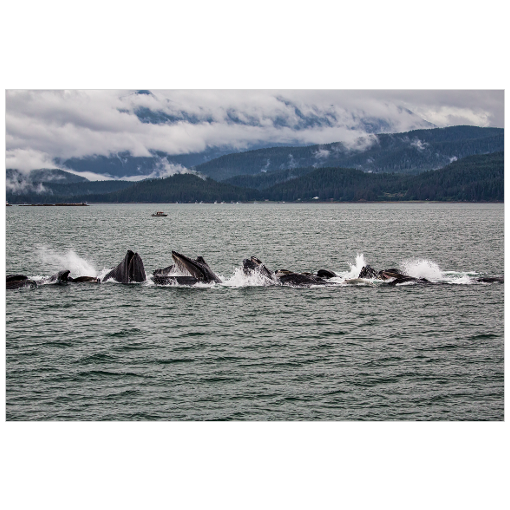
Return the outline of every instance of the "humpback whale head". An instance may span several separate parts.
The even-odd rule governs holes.
[[[250,275],[252,272],[256,272],[263,276],[268,277],[266,278],[273,279],[273,273],[263,264],[261,260],[254,256],[250,256],[252,258],[243,260],[243,270],[246,275]]]
[[[128,250],[122,262],[118,266],[113,269],[104,277],[103,281],[107,281],[108,279],[112,278],[121,283],[138,282],[142,282],[146,280],[146,276],[143,263],[141,257],[136,253],[130,250]]]
[[[194,260],[186,256],[172,250],[172,257],[175,263],[175,266],[182,271],[188,273],[192,276],[206,283],[212,282],[221,283],[221,281],[215,273],[211,269],[205,261],[200,255]]]
[[[125,283],[132,282],[142,282],[146,280],[146,276],[142,260],[138,253],[128,250],[124,259],[119,266],[115,269],[116,273],[115,279],[120,282]]]
[[[406,276],[402,272],[397,269],[393,269],[380,270],[378,274],[380,279],[385,280],[387,280],[393,278],[400,278]]]
[[[64,285],[68,283],[68,277],[71,271],[67,270],[62,270],[64,271],[60,271],[54,275],[52,275],[47,281],[46,279],[46,283],[53,283],[59,285]]]
[[[129,264],[128,270],[129,274],[129,281],[140,282],[144,282],[146,279],[146,275],[144,267],[143,262],[140,256],[136,253],[131,252],[132,254]]]
[[[365,265],[361,270],[358,276],[358,278],[367,279],[375,279],[379,278],[379,277],[378,273],[369,265]]]

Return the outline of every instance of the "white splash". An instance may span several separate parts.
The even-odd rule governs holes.
[[[431,261],[424,259],[411,259],[403,262],[402,267],[403,272],[408,275],[417,278],[426,278],[427,280],[436,281],[443,279],[443,274],[438,265]]]
[[[244,269],[239,267],[234,269],[234,275],[227,280],[223,280],[222,285],[230,287],[236,287],[259,286],[267,286],[272,284],[269,279],[260,274],[256,272],[252,272],[250,275],[246,275],[243,270]]]
[[[97,276],[97,272],[93,265],[86,260],[77,255],[72,249],[65,253],[59,253],[45,246],[38,247],[38,254],[43,263],[50,265],[54,271],[69,270],[73,276]]]
[[[468,274],[462,274],[457,277],[448,280],[447,279],[448,283],[460,285],[469,285],[477,282],[471,278]]]
[[[362,254],[357,254],[356,257],[355,265],[351,265],[351,270],[347,273],[342,273],[342,276],[346,279],[358,278],[359,274],[363,267],[367,264],[363,254],[361,253]]]

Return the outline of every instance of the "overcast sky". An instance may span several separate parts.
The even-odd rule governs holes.
[[[128,90],[71,90],[67,91],[21,90],[6,90],[6,167],[26,171],[38,168],[57,168],[54,159],[98,155],[106,156],[128,151],[134,156],[148,156],[155,150],[178,154],[202,151],[208,147],[231,147],[235,149],[249,149],[254,143],[328,143],[342,141],[349,144],[367,132],[367,122],[385,122],[385,132],[400,132],[425,127],[427,121],[439,127],[464,124],[480,126],[504,127],[504,91],[462,90],[365,91],[319,90],[152,90],[150,94],[141,94]],[[135,113],[143,108],[174,119],[157,124],[142,122]],[[303,124],[303,118],[328,119],[327,123]]]

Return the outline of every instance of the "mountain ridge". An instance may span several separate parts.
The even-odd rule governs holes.
[[[7,193],[7,198],[11,203],[35,202],[42,203],[73,202],[146,203],[236,201],[268,200],[275,201],[351,201],[438,200],[461,201],[504,201],[504,152],[482,155],[474,155],[451,163],[444,168],[413,175],[393,173],[370,173],[351,168],[327,167],[304,169],[300,176],[273,185],[263,190],[244,188],[187,173],[160,179],[152,179],[131,183],[124,181],[104,181],[88,184],[124,187],[99,194],[93,192],[86,194],[62,195],[65,189],[84,188],[87,183],[74,183],[66,185],[54,185],[52,194],[43,195],[39,193],[28,195]]]
[[[285,147],[262,149],[226,155],[194,167],[197,171],[216,180],[223,181],[239,175],[252,175],[291,168],[318,167],[333,166],[358,169],[369,172],[390,172],[413,173],[440,168],[457,159],[471,155],[495,152],[504,150],[504,130],[500,128],[483,128],[472,126],[454,126],[452,127],[409,131],[401,133],[370,135],[357,140],[357,144],[348,145],[343,142],[311,145],[304,147]]]
[[[452,161],[472,154],[504,151],[504,128],[484,128],[473,126],[453,126],[445,128],[422,129],[396,133],[369,134],[350,143],[338,142],[323,144],[310,144],[288,145],[275,143],[244,151],[213,147],[199,153],[172,155],[156,150],[150,156],[136,157],[124,152],[108,156],[95,155],[82,158],[59,159],[55,162],[64,170],[95,174],[117,179],[135,177],[140,179],[162,177],[192,169],[221,182],[239,175],[252,175],[294,168],[337,166],[355,168],[370,172],[393,172],[416,173],[445,166]]]

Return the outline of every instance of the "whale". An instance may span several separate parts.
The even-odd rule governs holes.
[[[172,284],[187,285],[191,286],[200,283],[221,283],[221,281],[206,262],[202,256],[198,256],[195,260],[176,251],[172,251],[172,257],[175,263],[163,269],[156,269],[153,273],[153,282],[159,285],[167,285]]]
[[[504,277],[502,276],[497,276],[493,277],[480,277],[476,278],[476,281],[482,283],[504,283]]]
[[[255,274],[265,279],[269,282],[276,283],[276,278],[274,272],[270,270],[263,264],[261,260],[254,256],[251,256],[250,259],[243,259],[243,272],[248,276]]]
[[[48,278],[43,280],[41,283],[44,284],[67,285],[70,272],[69,270],[62,270]]]
[[[83,276],[75,278],[69,277],[70,271],[68,270],[62,270],[47,278],[45,278],[38,282],[31,280],[25,275],[18,274],[6,276],[7,289],[14,289],[24,287],[29,287],[34,288],[40,285],[65,285],[70,282],[98,282],[99,278],[93,277]]]
[[[25,275],[17,274],[12,275],[6,275],[6,289],[15,289],[27,287],[28,288],[35,288],[37,285],[35,281],[31,280]]]
[[[388,285],[395,286],[398,284],[409,282],[422,283],[431,283],[430,281],[424,278],[419,278],[413,277],[401,272],[400,270],[394,268],[382,270],[378,272],[369,265],[365,265],[361,270],[358,276],[358,279],[376,279],[385,281]],[[349,283],[354,282],[355,279],[349,281]]]
[[[298,273],[288,270],[284,269],[280,269],[275,272],[275,275],[280,284],[284,285],[295,286],[327,285],[330,283],[328,281],[311,273]]]
[[[275,272],[269,270],[261,260],[254,256],[249,259],[243,259],[243,272],[247,275],[257,274],[265,279],[268,284],[277,284],[291,286],[300,286],[323,285],[329,284],[328,279],[337,276],[333,272],[322,269],[318,271],[316,275],[307,272],[299,273],[285,269],[280,269]]]
[[[37,285],[66,285],[72,280],[69,276],[71,270],[62,270],[47,278],[42,279]]]
[[[105,282],[110,279],[114,279],[120,283],[142,282],[146,281],[146,275],[142,259],[138,254],[130,250],[128,250],[122,262],[118,266],[114,268],[104,277],[102,281]]]
[[[317,271],[317,276],[324,279],[328,279],[333,278],[337,276],[334,272],[328,270],[322,269],[321,269]]]

